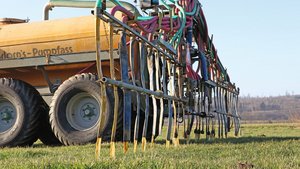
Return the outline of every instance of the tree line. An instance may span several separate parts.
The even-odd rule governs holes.
[[[275,96],[265,97],[240,97],[239,100],[239,112],[242,118],[242,120],[249,121],[289,121],[293,122],[300,121],[300,95],[287,95],[285,96],[279,96],[273,97]]]

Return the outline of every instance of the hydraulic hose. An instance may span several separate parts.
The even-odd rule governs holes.
[[[201,66],[201,74],[204,81],[207,81],[208,79],[208,74],[207,69],[208,71],[207,66],[207,60],[205,54],[202,52],[200,52],[199,56],[200,54]]]

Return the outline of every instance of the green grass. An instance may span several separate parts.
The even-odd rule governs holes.
[[[163,140],[158,140],[158,143],[154,145],[154,148],[151,148],[149,143],[145,153],[141,152],[139,144],[139,151],[136,155],[132,151],[132,145],[130,145],[130,151],[125,156],[122,152],[122,143],[117,144],[117,156],[115,160],[109,158],[109,144],[103,144],[101,151],[101,159],[96,160],[94,156],[95,144],[82,146],[54,147],[48,147],[44,146],[40,143],[36,143],[33,147],[27,148],[8,148],[0,149],[0,167],[3,168],[239,168],[239,163],[244,163],[253,164],[255,168],[300,168],[300,124],[254,124],[256,125],[247,124],[242,127],[243,136],[239,138],[217,139],[210,141],[201,140],[198,143],[192,139],[191,144],[183,144],[183,139],[181,145],[176,148],[171,146],[169,149],[166,149]]]

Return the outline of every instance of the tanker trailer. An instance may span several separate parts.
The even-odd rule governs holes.
[[[238,135],[240,118],[237,112],[237,108],[239,89],[231,82],[228,74],[221,62],[213,42],[213,37],[209,37],[206,21],[203,13],[202,6],[198,0],[176,1],[152,0],[128,1],[51,0],[46,6],[44,15],[45,21],[29,23],[25,21],[14,19],[3,19],[0,28],[0,116],[0,146],[25,146],[33,144],[38,138],[44,143],[49,145],[58,144],[71,145],[84,144],[96,141],[98,151],[102,141],[110,139],[111,143],[111,155],[114,156],[114,142],[120,140],[124,141],[124,151],[128,151],[128,142],[133,141],[136,152],[138,140],[142,140],[142,149],[145,150],[147,141],[154,142],[157,135],[162,135],[164,123],[167,123],[166,136],[166,145],[169,146],[171,142],[175,145],[179,144],[179,128],[183,126],[183,135],[188,141],[193,128],[197,140],[203,133],[207,139],[227,137],[229,130],[234,126],[234,134]],[[93,15],[66,19],[49,20],[49,11],[55,7],[76,7],[93,9]]]
[[[0,146],[21,146],[30,145],[39,138],[46,144],[59,144],[52,133],[49,123],[48,106],[51,102],[56,109],[51,112],[55,114],[59,113],[64,114],[63,117],[55,117],[59,121],[53,129],[61,138],[66,145],[73,144],[82,144],[95,140],[97,132],[96,131],[99,114],[99,108],[100,102],[99,97],[98,86],[95,81],[96,80],[95,49],[95,41],[94,16],[84,16],[75,18],[53,20],[29,23],[24,20],[6,18],[0,19],[0,83],[0,113],[1,117],[0,122]],[[101,54],[104,60],[108,60],[108,44],[103,42]],[[103,62],[104,74],[108,75],[109,65],[107,62]],[[100,35],[105,37],[104,23],[101,23],[101,28]],[[118,35],[114,36],[115,42],[119,39]],[[118,44],[116,43],[112,46],[117,49]],[[70,140],[64,138],[64,137],[72,138]],[[116,51],[114,54],[117,57]]]

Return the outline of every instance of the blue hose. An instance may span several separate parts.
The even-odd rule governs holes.
[[[208,79],[207,63],[207,60],[205,54],[202,52],[200,52],[201,67],[201,74],[204,81],[207,81]]]
[[[192,27],[188,27],[190,28],[187,28],[187,36],[186,34],[187,43],[191,46],[192,45],[192,41],[193,33]]]

